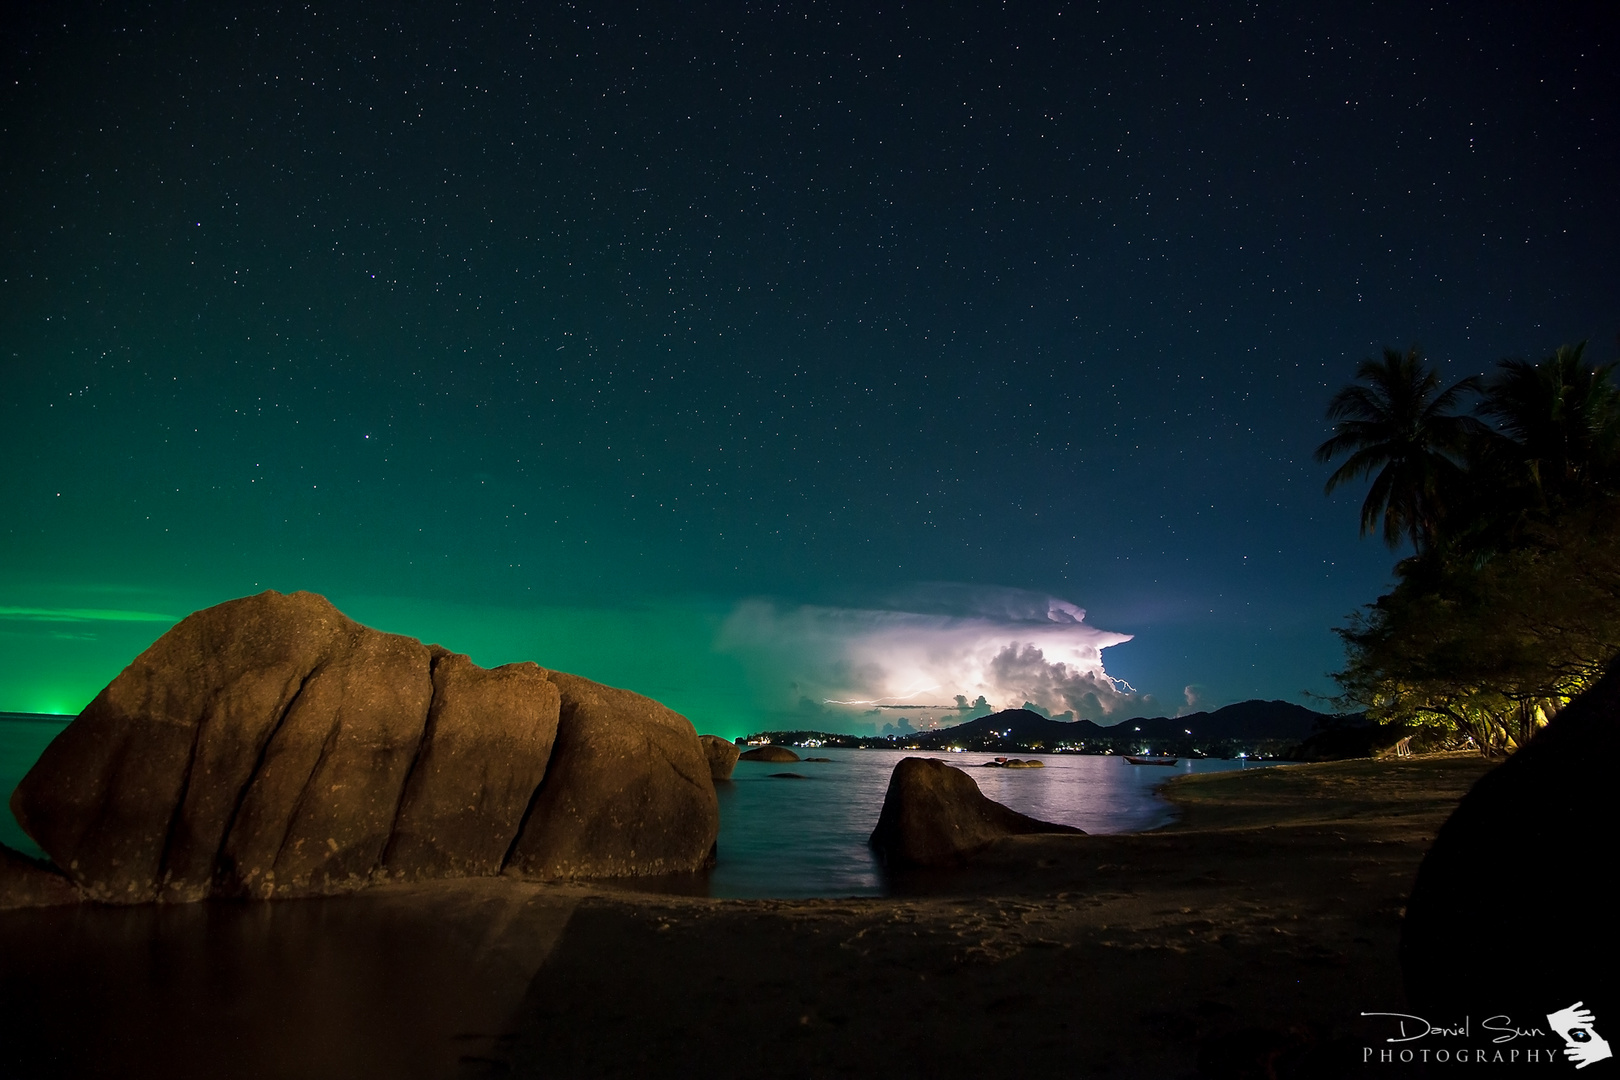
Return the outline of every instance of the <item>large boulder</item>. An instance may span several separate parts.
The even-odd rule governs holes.
[[[463,656],[435,648],[432,676],[434,693],[418,760],[407,784],[383,862],[385,872],[397,877],[483,876],[499,873],[550,762],[560,714],[560,693],[546,671],[531,663],[516,663],[485,671]]]
[[[985,797],[973,779],[965,772],[935,759],[908,757],[896,764],[870,844],[885,864],[894,867],[934,867],[958,864],[1002,837],[1036,833],[1083,833],[1076,827],[1045,822],[1023,815]]]
[[[421,741],[432,698],[429,650],[416,640],[358,627],[309,677],[281,720],[263,754],[262,763],[242,793],[238,810],[214,867],[219,893],[252,897],[316,895],[355,889],[367,884],[386,848],[408,774]]]
[[[210,892],[218,855],[252,781],[262,768],[269,744],[317,674],[350,652],[361,629],[318,595],[265,593],[202,610],[181,621],[131,663],[47,748],[13,794],[10,806],[22,827],[93,899],[139,903],[156,897],[161,883],[171,899],[195,899]],[[426,689],[426,649],[421,650],[422,689]]]
[[[1539,1025],[1546,1015],[1581,1000],[1601,1024],[1614,1025],[1620,1013],[1613,976],[1620,961],[1612,924],[1613,896],[1604,874],[1620,835],[1620,813],[1612,793],[1612,763],[1620,746],[1620,667],[1618,663],[1510,758],[1477,781],[1439,831],[1421,865],[1408,900],[1399,953],[1413,1010],[1428,1017],[1509,1014],[1520,1027]]]
[[[549,879],[660,875],[694,872],[713,863],[719,811],[706,755],[689,720],[649,698],[554,671],[549,676],[561,692],[561,710],[553,764],[538,794],[530,820],[514,847],[508,870],[518,874]]]
[[[700,740],[707,758],[712,780],[728,780],[731,776],[740,754],[739,748],[731,742],[714,735],[701,735]]]
[[[16,819],[87,897],[110,902],[313,895],[351,890],[378,879],[494,874],[506,869],[524,834],[543,847],[570,828],[545,817],[555,805],[568,822],[586,805],[608,805],[565,863],[581,876],[660,873],[699,862],[711,852],[719,821],[704,754],[689,721],[645,698],[523,663],[486,672],[461,655],[358,625],[314,594],[265,592],[192,614],[147,649],[51,744],[11,797]],[[570,696],[577,707],[570,740],[559,729]],[[600,845],[601,859],[588,858],[588,844]]]
[[[773,763],[781,763],[796,762],[800,760],[799,756],[793,751],[784,747],[772,745],[764,745],[740,753],[740,760]]]
[[[0,847],[0,911],[16,908],[53,906],[78,902],[84,898],[77,888],[61,873],[1,844]]]

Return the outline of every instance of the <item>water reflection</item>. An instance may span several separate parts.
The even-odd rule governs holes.
[[[218,1077],[323,1080],[425,1080],[454,1075],[460,1063],[490,1054],[530,979],[561,934],[578,899],[574,893],[504,880],[471,879],[322,899],[241,903],[224,902],[120,908],[97,905],[0,912],[0,1077],[163,1077],[167,1080],[214,1080]]]
[[[707,889],[713,897],[799,897],[883,895],[885,888],[880,869],[866,842],[876,822],[893,768],[903,756],[933,756],[967,770],[987,797],[1035,818],[1075,826],[1094,834],[1146,831],[1170,823],[1175,812],[1153,789],[1175,775],[1239,769],[1241,761],[1184,760],[1175,767],[1129,765],[1123,758],[1079,755],[1020,755],[1043,761],[1043,769],[979,768],[994,755],[819,749],[812,753],[832,760],[786,766],[808,779],[773,778],[784,765],[739,761],[731,782],[718,785],[721,819],[718,863],[710,875]]]

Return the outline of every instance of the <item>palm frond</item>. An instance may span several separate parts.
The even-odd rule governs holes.
[[[1436,537],[1444,502],[1442,489],[1454,487],[1461,460],[1489,428],[1475,418],[1457,415],[1454,411],[1465,395],[1481,392],[1482,381],[1475,375],[1442,389],[1438,376],[1415,345],[1404,352],[1386,347],[1380,359],[1367,359],[1357,366],[1355,382],[1338,390],[1329,401],[1325,416],[1334,423],[1333,435],[1316,447],[1314,458],[1323,464],[1348,455],[1325,483],[1326,493],[1376,472],[1361,510],[1362,535],[1378,529],[1392,548],[1408,537],[1419,552],[1427,548]]]

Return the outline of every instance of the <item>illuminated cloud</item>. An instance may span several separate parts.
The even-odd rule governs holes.
[[[1186,715],[1205,710],[1206,705],[1202,687],[1196,684],[1189,684],[1184,689],[1183,694],[1185,702],[1184,706],[1178,710],[1177,716]]]
[[[997,710],[1031,704],[1050,715],[1099,719],[1141,700],[1129,685],[1106,674],[1101,651],[1132,638],[1088,625],[1082,609],[1063,600],[1021,591],[935,585],[896,599],[913,609],[882,608],[782,607],[763,599],[740,603],[722,628],[718,647],[747,661],[767,695],[773,684],[837,710],[884,708],[893,718],[903,706],[929,706],[956,714],[981,695]]]
[[[1048,660],[1042,648],[1035,645],[1011,642],[991,660],[988,668],[991,684],[1001,688],[1004,700],[1037,705],[1049,716],[1069,711],[1076,716],[1096,719],[1113,711],[1133,692],[1128,685],[1107,675],[1098,657],[1094,667],[1081,663]]]

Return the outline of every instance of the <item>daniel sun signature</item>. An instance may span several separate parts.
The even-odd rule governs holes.
[[[1384,1041],[1391,1043],[1405,1043],[1429,1037],[1445,1037],[1470,1038],[1473,1034],[1470,1018],[1465,1016],[1460,1024],[1449,1025],[1432,1023],[1425,1018],[1409,1014],[1386,1012],[1361,1012],[1362,1017],[1389,1017],[1397,1020],[1399,1034]],[[1495,1033],[1491,1043],[1508,1043],[1519,1037],[1547,1036],[1548,1032],[1542,1027],[1519,1028],[1506,1014],[1493,1016],[1481,1022],[1479,1026],[1483,1032]]]
[[[1563,1039],[1562,1055],[1577,1069],[1614,1057],[1610,1045],[1597,1033],[1594,1014],[1580,1001],[1546,1015],[1547,1026],[1520,1027],[1506,1014],[1495,1014],[1480,1023],[1481,1038],[1488,1037],[1493,1047],[1444,1045],[1433,1049],[1426,1047],[1376,1050],[1377,1064],[1416,1062],[1498,1064],[1553,1062],[1557,1058],[1553,1049],[1535,1046],[1502,1048],[1500,1044],[1511,1043],[1522,1038],[1549,1038],[1549,1033]],[[1362,1017],[1384,1017],[1396,1020],[1397,1034],[1384,1040],[1388,1044],[1410,1043],[1429,1038],[1469,1040],[1474,1037],[1471,1018],[1464,1015],[1460,1024],[1437,1024],[1417,1015],[1389,1012],[1362,1012]],[[1363,1047],[1363,1064],[1375,1061],[1374,1047]]]

